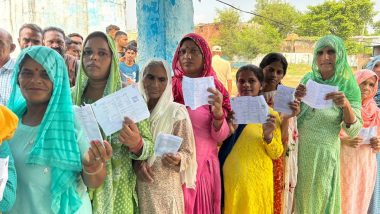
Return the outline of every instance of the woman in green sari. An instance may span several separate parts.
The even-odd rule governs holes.
[[[339,37],[329,35],[319,39],[315,46],[312,71],[305,75],[301,81],[302,84],[306,84],[310,80],[326,85],[337,86],[339,91],[337,92],[328,93],[325,98],[326,100],[330,99],[335,103],[333,107],[325,109],[315,109],[304,103],[301,104],[301,111],[298,116],[299,145],[298,158],[298,173],[297,184],[295,192],[296,204],[296,213],[341,213],[340,172],[340,143],[339,134],[342,127],[348,135],[353,139],[358,134],[362,126],[361,113],[361,96],[359,88],[348,64],[346,52],[343,42]],[[303,94],[301,87],[297,87],[297,94]]]
[[[103,185],[90,191],[90,197],[92,201],[93,213],[105,214],[122,213],[136,213],[138,201],[135,189],[136,183],[136,178],[132,166],[132,160],[144,160],[153,154],[153,144],[148,119],[136,124],[128,118],[125,118],[122,130],[118,132],[106,137],[107,141],[111,143],[113,150],[113,155],[110,161],[106,162],[106,167],[107,175]],[[118,66],[117,52],[113,40],[102,32],[92,32],[86,39],[84,43],[80,69],[77,76],[77,84],[73,90],[74,105],[80,105],[84,103],[92,103],[103,97],[113,93],[122,88],[120,74]]]

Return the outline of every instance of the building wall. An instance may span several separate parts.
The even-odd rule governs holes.
[[[59,1],[53,0],[0,0],[0,27],[10,31],[17,39],[18,35],[18,29],[25,23],[34,23],[43,28],[50,26],[56,26],[64,29],[67,34],[75,32],[86,36],[91,32],[97,30],[105,31],[106,26],[110,24],[118,25],[122,30],[126,30],[126,23],[125,16],[126,7],[125,0],[63,0]]]

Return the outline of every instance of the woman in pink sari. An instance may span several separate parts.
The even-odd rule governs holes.
[[[174,101],[180,103],[184,104],[182,88],[182,80],[183,76],[193,78],[213,76],[216,88],[209,88],[208,90],[212,95],[209,96],[209,105],[205,105],[193,110],[187,108],[192,124],[195,136],[196,152],[196,156],[198,167],[197,171],[196,188],[192,189],[184,188],[185,208],[186,213],[198,213],[217,214],[221,213],[221,183],[217,144],[226,139],[229,134],[229,127],[225,118],[231,110],[228,93],[221,83],[217,80],[216,75],[211,65],[211,59],[212,57],[210,49],[206,41],[201,36],[191,33],[184,36],[180,42],[175,53],[172,66],[175,75],[173,78],[173,91]]]
[[[356,80],[360,88],[362,101],[362,106],[361,113],[363,121],[363,130],[368,129],[377,129],[377,133],[376,137],[372,137],[367,141],[363,136],[359,136],[351,140],[344,131],[341,131],[341,154],[340,152],[341,171],[340,175],[341,177],[342,213],[348,214],[361,213],[367,213],[371,198],[374,189],[376,177],[376,152],[378,152],[380,148],[379,135],[380,137],[380,111],[375,102],[374,97],[378,88],[378,78],[374,72],[369,70],[360,70],[355,75]]]

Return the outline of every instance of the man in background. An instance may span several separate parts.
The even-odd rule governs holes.
[[[75,42],[71,39],[67,37],[65,40],[66,50],[66,54],[70,55],[76,58],[76,60],[80,60],[81,54],[81,45],[80,45],[76,42]]]
[[[19,35],[18,42],[21,50],[28,47],[42,45],[42,30],[38,25],[30,23],[22,25],[22,26],[19,30]]]
[[[78,44],[81,48],[83,43],[83,38],[80,34],[76,33],[72,33],[67,36],[67,37],[71,39],[72,42]]]
[[[221,59],[222,53],[222,51],[220,46],[213,46],[212,49],[213,56],[212,61],[212,66],[216,73],[218,79],[224,86],[228,91],[230,95],[232,91],[232,79],[230,62],[222,58]]]
[[[12,88],[11,81],[13,74],[13,69],[15,64],[15,60],[11,59],[10,54],[15,50],[16,46],[13,42],[13,40],[11,34],[5,30],[1,28],[0,29],[0,104],[2,105],[6,105],[10,95],[11,91]]]
[[[114,25],[110,24],[112,25],[107,26],[106,29],[106,33],[110,36],[115,40],[115,36],[116,32],[120,30],[120,28],[118,26]]]
[[[123,57],[124,57],[125,51],[126,53],[126,48],[128,44],[128,37],[126,33],[122,31],[117,31],[115,35],[116,48],[118,52],[119,59]]]
[[[135,62],[136,57],[137,53],[137,49],[136,47],[132,45],[128,45],[126,48],[125,56],[123,57],[123,61],[119,62],[119,67],[122,75],[122,79],[123,83],[127,83],[130,84],[134,82],[138,82],[139,80],[139,67]]]
[[[51,48],[58,52],[64,59],[65,61],[69,76],[70,84],[71,87],[75,85],[75,81],[78,68],[78,64],[76,58],[70,55],[66,54],[65,55],[66,50],[65,39],[65,34],[63,30],[59,28],[55,27],[48,27],[43,30],[43,45]]]

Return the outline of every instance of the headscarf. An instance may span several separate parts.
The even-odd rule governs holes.
[[[306,84],[309,79],[311,79],[316,82],[327,85],[338,86],[339,91],[343,92],[349,101],[351,105],[356,108],[360,108],[361,104],[361,97],[360,90],[356,82],[350,67],[347,60],[347,54],[342,39],[336,36],[332,35],[327,35],[318,40],[315,46],[314,51],[313,62],[312,67],[312,71],[305,75],[301,81],[301,83]],[[335,50],[336,54],[336,60],[334,69],[335,71],[333,76],[327,80],[323,80],[322,76],[319,70],[317,63],[317,54],[322,48],[330,47]]]
[[[183,104],[175,103],[173,99],[172,88],[171,72],[169,66],[167,62],[161,59],[152,59],[147,62],[140,73],[140,81],[138,87],[146,102],[148,102],[148,97],[145,90],[143,82],[145,72],[147,67],[151,62],[156,61],[162,62],[166,71],[167,76],[168,80],[166,87],[155,107],[151,112],[149,120],[151,124],[151,132],[155,141],[160,132],[170,134],[172,134],[175,122],[185,120],[189,128],[188,133],[191,138],[189,144],[189,150],[193,152],[190,158],[185,162],[185,160],[181,161],[181,167],[180,172],[182,184],[185,183],[187,188],[195,188],[196,175],[197,169],[195,142],[192,127],[191,121],[186,108]],[[155,158],[154,156],[147,160],[149,162],[153,162]]]
[[[119,64],[117,53],[113,39],[104,33],[99,31],[96,31],[88,35],[88,36],[84,42],[84,47],[89,39],[92,38],[99,37],[96,35],[101,35],[107,38],[107,42],[109,46],[112,56],[110,72],[104,92],[103,96],[111,94],[121,89],[122,87],[121,82],[121,78],[118,66],[118,62]],[[82,97],[85,89],[86,89],[89,77],[88,79],[87,75],[86,75],[83,63],[83,53],[81,57],[80,69],[77,75],[76,81],[76,85],[74,88],[73,95],[74,105],[82,105]]]
[[[3,140],[7,140],[10,139],[13,135],[17,127],[18,121],[18,117],[11,111],[4,106],[2,105],[0,105],[0,147],[1,145]]]
[[[123,177],[124,174],[130,173],[123,168],[123,164],[129,163],[132,155],[128,150],[128,148],[120,143],[118,139],[119,131],[109,136],[103,136],[103,139],[107,140],[111,145],[113,150],[112,159],[106,162],[106,171],[107,175],[102,185],[95,189],[90,189],[89,193],[92,203],[93,213],[113,213],[122,207],[127,207],[130,202],[125,198],[129,197],[129,192],[121,188],[128,188],[124,185],[134,185],[135,180],[134,174],[130,177]],[[89,39],[98,37],[106,39],[112,55],[111,64],[108,79],[103,93],[103,97],[122,89],[120,73],[118,65],[118,54],[113,39],[104,33],[102,32],[93,32],[85,39],[84,46],[86,45]],[[72,94],[75,105],[81,105],[83,102],[83,95],[88,84],[89,79],[85,72],[85,69],[83,65],[83,54],[82,56],[79,73],[78,71],[76,81],[76,85],[73,89],[73,94]],[[145,139],[139,123],[136,123],[144,140],[144,148],[143,153],[148,144],[145,143]],[[134,197],[136,193],[132,189],[132,193]],[[116,197],[120,197],[117,200]]]
[[[182,79],[184,75],[184,72],[180,65],[179,58],[179,51],[182,44],[185,39],[190,39],[194,41],[200,49],[202,53],[204,65],[203,67],[203,71],[200,77],[204,77],[213,76],[215,85],[217,90],[221,92],[223,96],[223,100],[222,105],[225,116],[227,116],[231,109],[228,91],[224,87],[222,83],[218,80],[216,74],[211,65],[212,59],[212,55],[209,47],[205,39],[199,35],[194,33],[189,33],[183,37],[179,44],[177,48],[173,59],[172,66],[174,72],[173,83],[173,92],[174,100],[179,103],[184,104],[184,101],[182,89]]]
[[[368,63],[366,67],[366,69],[374,71],[373,70],[376,64],[380,62],[380,55],[377,56],[373,57],[373,59],[369,62]]]
[[[13,87],[8,106],[20,119],[27,110],[27,103],[24,97],[22,96],[18,82],[18,78],[23,61],[27,55],[35,61],[43,66],[53,84],[52,94],[46,111],[40,125],[34,145],[26,161],[27,164],[35,164],[45,166],[50,166],[52,169],[51,186],[51,193],[52,201],[51,208],[54,213],[75,213],[80,207],[82,203],[76,190],[77,184],[77,177],[82,168],[80,153],[75,131],[74,122],[74,115],[72,101],[70,93],[70,87],[67,69],[63,59],[55,50],[46,47],[38,46],[23,49],[16,62],[12,83]]]
[[[378,89],[378,78],[375,72],[374,72],[370,70],[365,69],[358,71],[355,75],[355,77],[358,85],[370,78],[374,76],[376,78],[375,85],[374,89],[373,90],[368,98],[362,100],[362,106],[361,113],[364,124],[362,125],[366,128],[370,127],[377,126],[378,132],[380,135],[380,110],[377,106],[375,101],[374,98]]]

